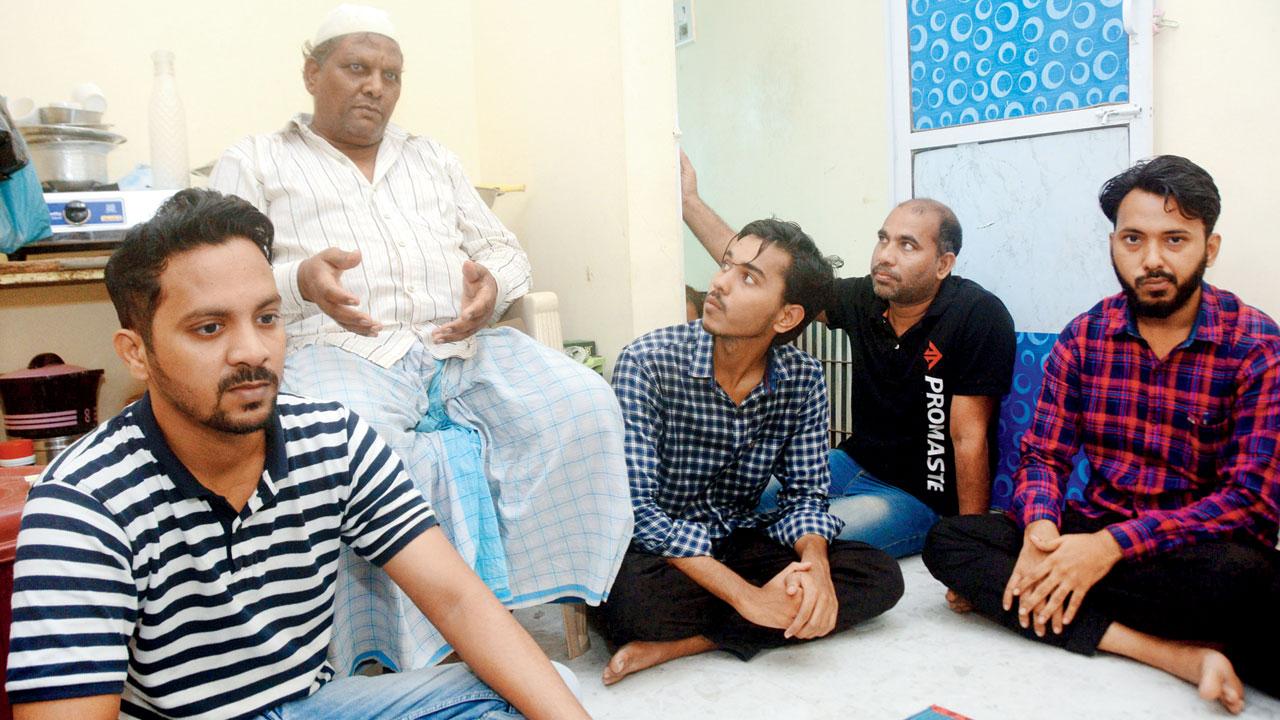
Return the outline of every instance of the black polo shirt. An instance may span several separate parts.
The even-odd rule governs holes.
[[[850,343],[853,392],[851,402],[852,434],[839,447],[879,480],[909,492],[943,516],[958,513],[954,450],[950,433],[951,401],[954,396],[1003,396],[1009,390],[1015,356],[1015,339],[1012,318],[1002,302],[974,281],[948,275],[922,320],[897,338],[886,315],[889,303],[875,296],[870,276],[837,280],[835,297],[827,313],[829,327],[845,330]],[[994,418],[988,431],[989,458],[993,474],[997,463],[996,422]]]

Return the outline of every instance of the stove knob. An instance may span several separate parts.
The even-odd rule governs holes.
[[[90,219],[90,212],[84,201],[72,200],[65,204],[63,212],[64,219],[71,225],[79,225],[83,224]]]

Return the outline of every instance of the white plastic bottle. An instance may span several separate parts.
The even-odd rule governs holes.
[[[150,148],[153,179],[152,187],[156,189],[180,189],[189,187],[189,166],[187,150],[185,115],[178,93],[174,73],[174,53],[166,50],[157,50],[152,55],[154,66],[154,84],[150,104]]]

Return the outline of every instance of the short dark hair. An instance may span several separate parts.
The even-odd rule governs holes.
[[[804,310],[804,317],[798,325],[785,333],[775,336],[772,345],[776,346],[789,343],[801,334],[806,326],[828,306],[834,286],[834,271],[829,261],[824,257],[810,237],[794,222],[772,218],[750,222],[734,236],[733,241],[748,236],[761,238],[760,253],[771,245],[776,246],[790,257],[791,262],[784,276],[784,302],[788,304],[800,304]]]
[[[136,330],[146,343],[150,343],[152,322],[160,297],[160,277],[172,257],[204,245],[219,245],[233,238],[244,238],[256,244],[270,263],[272,257],[273,223],[255,207],[241,198],[206,189],[187,189],[177,193],[161,205],[152,219],[128,230],[120,247],[112,254],[105,271],[106,285],[122,328]]]
[[[1183,217],[1192,220],[1199,219],[1204,223],[1206,236],[1212,233],[1221,211],[1221,197],[1213,178],[1206,170],[1183,156],[1162,155],[1138,163],[1106,182],[1099,192],[1099,202],[1102,210],[1114,228],[1117,220],[1118,208],[1125,197],[1135,189],[1162,196],[1166,202],[1172,197]]]
[[[954,211],[944,203],[931,198],[924,197],[906,200],[898,207],[918,207],[934,213],[938,216],[938,230],[936,239],[939,255],[950,253],[958,256],[963,242],[963,235],[961,225]]]

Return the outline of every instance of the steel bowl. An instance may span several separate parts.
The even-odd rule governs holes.
[[[97,141],[64,141],[53,143],[32,143],[27,147],[38,179],[44,182],[55,182],[65,189],[86,189],[109,183],[107,155],[115,148],[115,144]]]
[[[109,183],[107,156],[117,145],[125,141],[125,137],[104,130],[68,125],[38,125],[21,128],[37,176],[42,183],[50,183],[65,191],[89,189]]]

